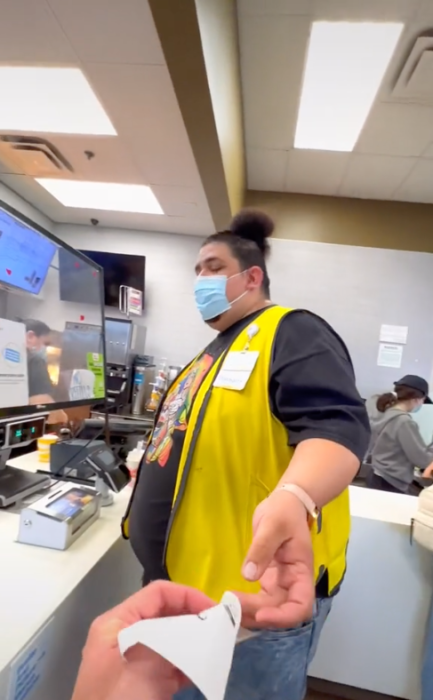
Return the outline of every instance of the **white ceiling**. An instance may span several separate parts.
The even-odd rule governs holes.
[[[55,222],[63,223],[88,224],[91,217],[98,218],[103,226],[207,235],[214,229],[208,205],[147,1],[141,0],[2,0],[0,30],[0,64],[49,65],[77,66],[82,68],[115,127],[118,137],[47,136],[50,140],[72,164],[76,178],[83,180],[106,181],[151,185],[166,216],[103,212],[65,208],[40,186],[9,163],[0,164],[0,180],[34,205]],[[93,151],[96,157],[89,161],[83,153],[87,150]]]
[[[433,0],[238,0],[241,62],[248,178],[249,189],[433,203],[433,78],[430,98],[421,102],[398,99],[391,91],[417,35],[433,28]],[[322,152],[293,149],[293,143],[306,50],[311,23],[315,19],[404,21],[405,29],[393,60],[385,77],[381,89],[353,153]]]

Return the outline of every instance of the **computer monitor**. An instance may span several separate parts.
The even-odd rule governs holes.
[[[4,203],[0,202],[0,418],[99,403],[105,401],[105,348],[103,271],[98,265]],[[78,285],[83,295],[76,301],[65,301],[61,292],[65,285]],[[59,264],[60,256],[68,258],[67,280],[62,280],[62,268]]]

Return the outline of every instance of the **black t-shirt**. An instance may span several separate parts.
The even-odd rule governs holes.
[[[328,439],[344,446],[362,460],[368,448],[370,431],[366,410],[356,388],[354,373],[349,354],[342,340],[324,320],[306,311],[294,311],[283,318],[276,334],[270,376],[269,394],[272,413],[287,427],[291,447],[295,447],[304,440],[314,438]],[[146,452],[135,491],[130,514],[129,529],[131,545],[145,572],[144,582],[167,577],[163,557],[167,529],[170,516],[179,462],[188,420],[198,387],[215,361],[232,343],[241,330],[249,325],[261,312],[256,312],[217,336],[197,360],[177,388],[164,403],[150,444]],[[324,585],[320,595],[326,595]]]
[[[30,352],[28,355],[28,373],[29,395],[30,397],[44,394],[52,396],[53,390],[53,386],[49,375],[46,361],[44,358]]]

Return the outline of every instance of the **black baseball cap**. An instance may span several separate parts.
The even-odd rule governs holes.
[[[427,381],[421,377],[414,375],[406,375],[401,379],[393,384],[395,387],[402,386],[408,387],[421,392],[424,396],[428,396],[429,392],[429,386]]]

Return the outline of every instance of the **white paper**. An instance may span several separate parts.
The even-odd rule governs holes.
[[[29,401],[26,342],[25,329],[25,324],[3,319],[0,319],[0,408],[28,405]]]
[[[408,335],[408,326],[395,326],[393,325],[381,324],[380,335],[379,341],[385,343],[406,344]]]
[[[229,352],[222,365],[222,369],[232,371],[247,371],[251,373],[254,368],[258,358],[259,354],[257,351],[246,351],[244,352]]]
[[[136,644],[141,644],[153,650],[183,672],[196,686],[208,700],[223,700],[232,663],[234,649],[240,629],[241,607],[238,598],[232,593],[225,593],[220,604],[198,615],[190,615],[153,619],[141,621],[120,632],[118,639],[120,651],[123,655]],[[248,638],[254,634],[246,632]]]
[[[214,387],[224,388],[239,391],[244,389],[255,366],[259,355],[258,351],[246,351],[242,352],[229,352],[214,382]]]
[[[394,368],[400,368],[402,363],[403,350],[403,346],[394,344],[384,343],[379,343],[379,349],[377,363],[378,367],[379,366]]]
[[[39,632],[32,640],[28,646],[15,658],[10,667],[10,675],[7,700],[30,700],[33,696],[35,690],[39,685],[43,677],[47,653],[51,639],[52,623],[52,618]]]

